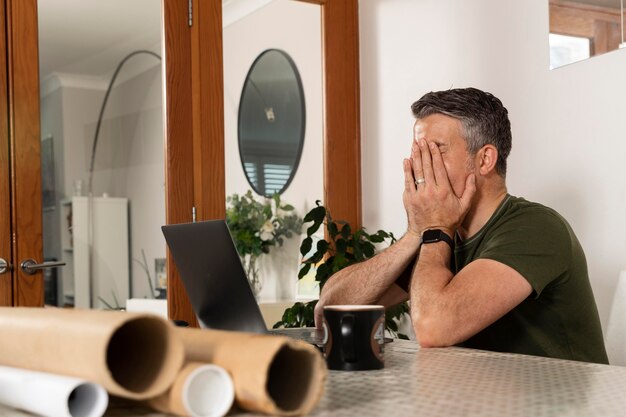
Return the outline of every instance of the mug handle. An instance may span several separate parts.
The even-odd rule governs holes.
[[[340,323],[341,329],[342,351],[345,362],[356,362],[356,356],[354,339],[356,337],[354,329],[354,321],[355,317],[351,314],[345,314],[341,319]]]

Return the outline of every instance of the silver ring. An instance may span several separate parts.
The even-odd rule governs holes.
[[[425,178],[421,177],[423,178],[419,178],[415,180],[415,184],[417,185],[425,183]]]

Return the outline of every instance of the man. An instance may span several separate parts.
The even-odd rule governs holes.
[[[421,347],[459,346],[602,363],[608,363],[596,306],[588,277],[584,253],[570,225],[554,210],[508,194],[506,186],[506,160],[511,148],[511,130],[507,112],[500,100],[488,93],[472,88],[427,93],[411,106],[416,120],[410,158],[403,160],[405,178],[403,200],[408,222],[407,232],[397,243],[369,260],[344,269],[333,276],[324,287],[316,311],[316,322],[320,325],[323,306],[333,304],[382,304],[388,306],[410,299],[412,323]]]

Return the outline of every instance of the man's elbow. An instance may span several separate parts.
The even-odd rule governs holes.
[[[454,341],[450,337],[451,332],[446,331],[444,323],[436,318],[422,315],[412,320],[416,337],[421,347],[425,348],[438,347],[445,347],[454,345]]]

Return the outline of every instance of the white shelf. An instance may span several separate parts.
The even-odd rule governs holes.
[[[111,198],[93,197],[93,204],[89,204],[89,197],[73,197],[72,200],[63,200],[61,214],[63,258],[67,265],[63,278],[64,301],[74,299],[74,306],[80,308],[105,308],[105,304],[98,299],[102,297],[108,304],[114,304],[114,296],[121,302],[129,297],[129,250],[128,227],[128,200],[124,198]],[[91,230],[93,244],[91,258],[89,248],[89,219],[92,217],[93,225]],[[93,211],[93,216],[89,215],[90,207]]]

